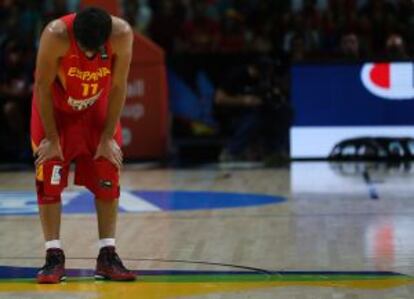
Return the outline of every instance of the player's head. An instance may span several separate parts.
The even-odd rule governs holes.
[[[99,8],[93,7],[89,7],[76,14],[74,21],[73,27],[74,33],[75,38],[82,48],[91,51],[98,51],[101,46],[106,42],[109,37],[111,33],[112,27],[112,20],[110,15],[104,10]]]

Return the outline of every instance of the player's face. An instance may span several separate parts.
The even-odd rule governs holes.
[[[83,46],[78,42],[78,45],[82,52],[84,52],[85,56],[89,58],[91,58],[95,56],[98,51],[96,50],[91,50]]]

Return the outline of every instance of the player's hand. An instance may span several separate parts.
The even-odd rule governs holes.
[[[121,168],[123,159],[123,155],[121,149],[116,141],[112,138],[110,139],[101,139],[101,140],[97,148],[97,150],[94,158],[95,160],[99,158],[100,157],[102,157],[108,160],[113,164],[119,169]]]
[[[36,167],[47,161],[55,158],[60,159],[62,162],[64,159],[61,147],[59,141],[59,140],[52,141],[47,139],[43,139],[34,154],[36,158],[35,163]]]

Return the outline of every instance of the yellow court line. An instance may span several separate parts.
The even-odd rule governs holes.
[[[144,298],[147,299],[170,299],[181,297],[224,293],[245,291],[264,290],[271,292],[271,288],[290,287],[316,287],[339,288],[369,290],[381,290],[414,284],[413,279],[403,278],[385,278],[387,279],[364,280],[324,281],[283,281],[261,282],[183,282],[176,283],[156,282],[143,282],[121,283],[117,282],[71,281],[56,285],[40,285],[33,282],[0,282],[0,293],[16,292],[21,293],[22,297],[31,295],[61,293],[79,295],[86,293],[93,296],[93,298],[104,299]]]

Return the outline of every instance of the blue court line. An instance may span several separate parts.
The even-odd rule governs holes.
[[[250,271],[210,271],[166,270],[139,270],[134,272],[140,276],[169,276],[204,275],[208,276],[225,275],[231,276],[234,275],[250,275],[254,274],[259,275],[268,275],[295,276],[305,275],[326,276],[355,276],[378,277],[378,276],[385,277],[410,277],[409,275],[393,272],[383,271],[385,272],[371,271],[267,271],[269,274]],[[0,266],[0,279],[24,279],[37,277],[35,276],[40,268],[26,267]],[[67,276],[74,277],[93,277],[95,271],[91,269],[67,269],[66,272]]]
[[[131,191],[131,193],[139,197],[143,198],[147,201],[165,211],[186,211],[193,210],[216,209],[237,208],[266,205],[271,204],[277,204],[286,201],[284,197],[273,195],[244,193],[224,192],[200,191],[181,191],[183,190],[166,191],[140,190],[138,191]]]
[[[148,207],[144,206],[137,210],[137,206],[141,203],[145,203],[162,211],[187,211],[238,208],[244,208],[283,203],[287,200],[285,197],[275,195],[246,193],[222,192],[200,191],[168,190],[125,190],[128,200],[123,203],[122,194],[119,209],[120,213],[128,213],[145,212]],[[30,191],[24,192],[0,191],[0,216],[7,215],[33,215],[38,214],[38,211],[35,193]],[[86,191],[77,192],[64,203],[62,208],[64,214],[88,214],[95,213],[95,208],[92,194]]]

